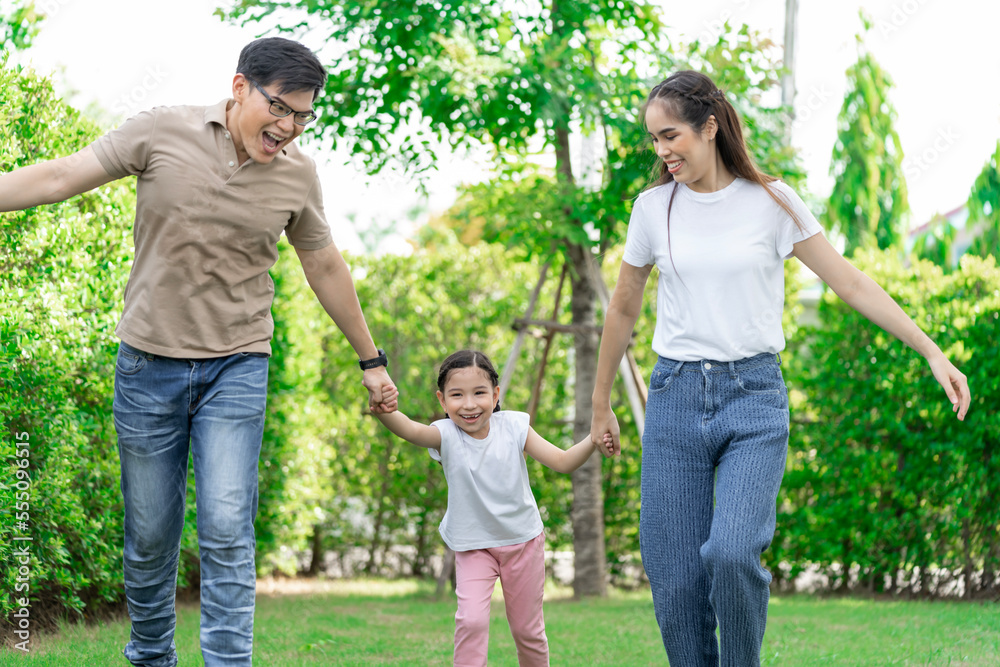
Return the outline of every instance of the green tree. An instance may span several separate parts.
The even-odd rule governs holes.
[[[836,179],[827,205],[828,227],[846,237],[845,255],[851,256],[859,247],[874,246],[884,249],[898,244],[904,235],[904,217],[909,211],[906,184],[902,166],[903,152],[895,126],[896,113],[888,95],[893,84],[890,77],[866,48],[864,38],[872,25],[871,20],[861,11],[865,31],[857,36],[858,59],[847,71],[847,92],[838,117],[838,137],[832,153],[831,175]]]
[[[327,0],[309,4],[308,14],[321,16],[329,41],[338,46],[323,106],[326,125],[320,132],[334,144],[344,143],[374,171],[398,155],[412,171],[427,168],[437,159],[436,142],[458,146],[470,140],[494,145],[499,168],[515,179],[528,154],[540,145],[555,156],[555,175],[547,190],[560,204],[552,227],[525,237],[526,243],[546,254],[559,253],[572,265],[572,321],[575,326],[575,438],[589,432],[590,397],[595,373],[598,339],[596,324],[597,287],[591,251],[595,239],[607,243],[618,215],[594,215],[592,197],[580,207],[569,142],[574,126],[594,129],[609,112],[632,106],[641,86],[635,63],[650,59],[661,25],[653,6],[645,2],[554,0],[537,8],[514,3],[452,0],[410,3]],[[574,520],[578,594],[604,594],[605,580],[600,461],[594,459],[574,474]],[[278,8],[293,9],[297,3],[244,0],[230,14],[248,20],[259,20]],[[504,168],[513,154],[514,168]]]
[[[937,215],[929,224],[927,229],[916,238],[912,251],[917,258],[929,261],[941,267],[946,271],[950,270],[952,261],[952,253],[957,232],[955,227],[945,216]]]
[[[972,228],[977,225],[982,225],[968,252],[983,257],[992,256],[1000,258],[1000,141],[998,141],[995,152],[989,159],[974,182],[967,204],[969,215],[967,225]]]
[[[39,30],[39,25],[45,16],[36,9],[34,0],[28,0],[19,2],[0,1],[0,41],[5,49],[24,49],[29,47]]]
[[[441,158],[441,142],[456,147],[482,141],[494,149],[497,179],[468,189],[454,215],[465,220],[463,236],[502,242],[523,257],[556,258],[555,265],[569,265],[569,318],[573,332],[574,438],[588,434],[597,355],[597,258],[619,239],[629,212],[629,201],[648,181],[652,157],[641,149],[647,140],[635,114],[654,80],[680,63],[709,71],[747,107],[751,144],[782,176],[793,174],[791,153],[770,138],[778,119],[753,106],[776,79],[769,50],[745,30],[674,58],[662,32],[662,20],[651,2],[555,0],[535,6],[511,2],[458,1],[402,3],[325,0],[308,5],[302,27],[320,17],[335,51],[327,95],[319,100],[326,125],[319,133],[334,146],[345,146],[372,171],[399,157],[410,170],[421,171]],[[605,566],[600,460],[594,459],[574,474],[572,509],[578,595],[604,594]],[[278,9],[293,10],[298,3],[243,0],[229,14],[245,21],[264,20]],[[574,135],[597,136],[593,150],[577,150]]]

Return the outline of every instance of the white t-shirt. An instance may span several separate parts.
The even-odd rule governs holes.
[[[523,451],[529,427],[529,415],[523,412],[501,411],[491,415],[489,433],[485,439],[478,440],[467,435],[450,419],[441,419],[432,424],[441,431],[441,448],[428,450],[433,458],[442,462],[448,487],[448,509],[438,529],[443,539],[454,552],[519,544],[537,537],[544,529],[530,485]]]
[[[715,360],[732,361],[764,353],[778,353],[785,345],[781,324],[784,301],[783,260],[790,258],[795,243],[822,232],[822,227],[795,192],[779,180],[770,185],[785,198],[805,228],[803,232],[762,187],[738,177],[728,187],[713,193],[697,193],[683,184],[670,183],[650,189],[639,196],[632,210],[623,259],[635,268],[655,264],[659,270],[657,316],[652,347],[660,356],[681,361]],[[666,216],[673,187],[678,188],[670,215],[670,241],[673,245],[672,266]]]

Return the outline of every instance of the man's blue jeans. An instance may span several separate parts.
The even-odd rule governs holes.
[[[761,565],[761,554],[769,545],[775,529],[776,500],[786,460],[789,426],[787,394],[775,354],[764,354],[734,362],[682,362],[660,358],[651,377],[643,441],[640,532],[642,560],[652,588],[654,607],[671,667],[719,667],[751,667],[758,665],[768,606],[770,575]],[[718,620],[719,642],[714,636]]]
[[[260,354],[241,354],[209,359],[177,359],[151,355],[122,343],[118,353],[115,381],[114,413],[122,471],[121,482],[125,513],[124,573],[126,596],[133,629],[123,654],[135,665],[169,667],[178,664],[173,639],[176,619],[174,606],[180,541],[184,519],[189,449],[193,456],[201,572],[201,649],[206,665],[251,665],[255,593],[255,538],[253,528],[258,499],[258,466],[265,412],[268,359]]]

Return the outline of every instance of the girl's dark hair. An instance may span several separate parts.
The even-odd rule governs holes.
[[[327,74],[317,56],[305,46],[295,41],[279,37],[269,37],[255,40],[244,47],[240,54],[236,72],[256,81],[263,87],[278,82],[280,94],[309,90],[313,92],[314,101],[325,85]]]
[[[715,117],[718,128],[715,138],[718,152],[726,168],[736,176],[761,186],[776,203],[786,212],[801,230],[804,226],[787,200],[769,185],[778,179],[763,172],[759,169],[748,151],[743,137],[739,115],[726,96],[708,76],[696,71],[686,70],[675,73],[654,87],[639,112],[645,128],[645,114],[650,105],[656,103],[663,105],[668,112],[700,134],[711,116]],[[663,160],[657,160],[659,168],[654,167],[651,184],[647,189],[672,182],[673,178]],[[677,188],[671,192],[667,214],[668,245],[669,247],[670,213]]]
[[[493,388],[499,386],[499,376],[492,362],[486,354],[475,350],[462,350],[452,354],[442,362],[439,372],[437,384],[440,391],[444,392],[446,382],[450,373],[455,370],[473,367],[480,369],[486,374]],[[501,410],[499,400],[494,408],[494,412]]]

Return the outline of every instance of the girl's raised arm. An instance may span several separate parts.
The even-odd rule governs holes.
[[[595,451],[595,447],[589,435],[565,451],[546,440],[529,427],[528,433],[524,448],[524,452],[547,467],[562,473],[571,473],[583,465]],[[603,445],[610,454],[613,449],[611,435],[607,432],[603,438]]]
[[[441,433],[437,427],[416,422],[397,410],[391,413],[373,413],[382,423],[387,428],[397,436],[417,446],[428,448],[441,448]]]
[[[837,295],[862,315],[922,355],[928,362],[934,376],[944,389],[959,419],[963,421],[971,402],[971,396],[966,377],[948,360],[940,349],[878,284],[844,258],[826,239],[821,233],[795,244],[793,254],[834,290]]]

